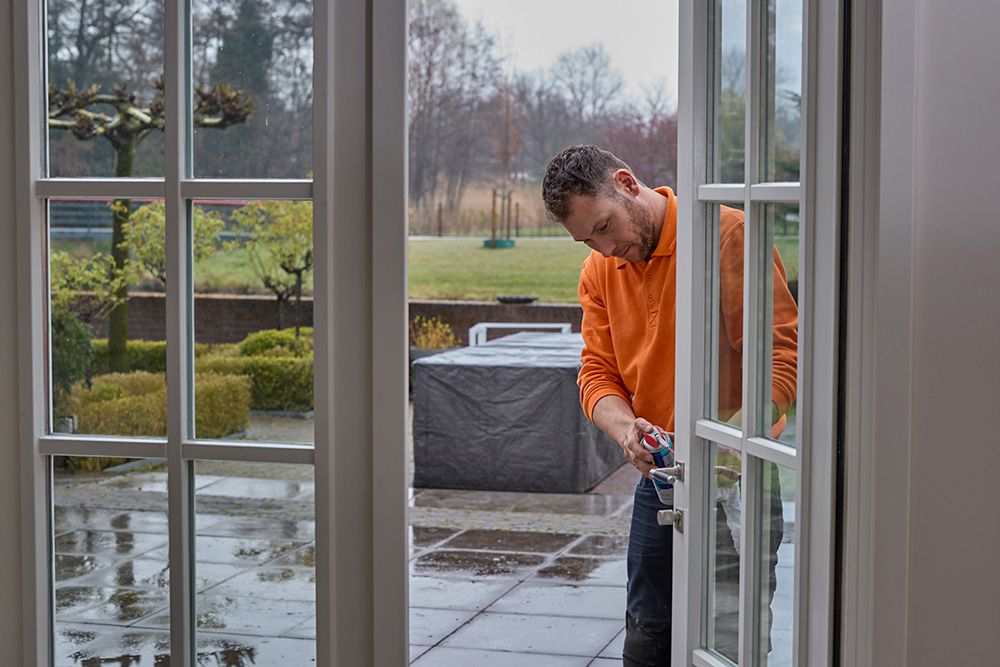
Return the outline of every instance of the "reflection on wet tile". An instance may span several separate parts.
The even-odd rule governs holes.
[[[88,624],[62,623],[56,622],[54,630],[54,642],[53,653],[56,667],[63,667],[61,665],[78,664],[72,656],[103,635],[119,631],[117,627]]]
[[[315,569],[284,567],[262,567],[249,570],[211,589],[212,595],[223,595],[231,597],[245,596],[273,600],[294,600],[316,602]]]
[[[54,573],[56,582],[60,582],[86,575],[99,570],[110,567],[114,561],[105,557],[89,555],[56,554],[54,561]]]
[[[525,494],[527,495],[514,506],[514,511],[523,512],[571,514],[598,516],[614,515],[632,500],[628,497],[586,494]]]
[[[443,646],[492,650],[593,657],[616,636],[623,626],[624,620],[593,619],[494,613],[487,612],[478,615],[442,642]]]
[[[565,556],[557,558],[553,563],[540,570],[536,576],[542,579],[570,583],[584,583],[597,585],[624,586],[626,579],[626,559],[608,559]]]
[[[577,535],[520,531],[488,530],[467,530],[457,535],[448,541],[446,547],[451,548],[474,549],[544,553],[554,553],[565,547],[578,537]]]
[[[55,552],[65,554],[85,554],[104,555],[117,557],[136,556],[167,544],[167,536],[154,534],[125,531],[76,530],[59,535],[55,540]]]
[[[253,537],[265,539],[284,539],[302,541],[308,541],[315,538],[315,521],[285,520],[276,518],[226,517],[221,518],[214,516],[199,514],[196,519],[197,523],[196,533],[200,536],[220,536]]]
[[[522,576],[545,561],[545,557],[539,555],[498,552],[489,553],[485,552],[440,550],[423,554],[414,561],[412,569],[414,574],[434,574],[451,573],[469,576],[508,576],[515,575]]]
[[[444,646],[440,646],[429,649],[411,667],[581,667],[586,667],[591,664],[589,658],[582,657],[532,654],[476,649],[453,648]]]
[[[314,495],[314,482],[238,477],[223,477],[212,483],[201,486],[198,490],[198,495],[271,500],[311,500]]]
[[[412,507],[455,509],[465,509],[491,511],[503,511],[513,509],[516,504],[524,499],[526,494],[511,492],[494,492],[430,489],[426,489],[416,492],[411,502]]]
[[[197,646],[197,665],[229,667],[304,666],[316,663],[316,644],[314,640],[286,638],[260,639],[252,637],[221,635],[215,633],[199,632]],[[161,663],[156,663],[154,667],[161,667]]]
[[[628,535],[589,535],[571,548],[568,553],[578,555],[609,556],[624,556],[627,554],[628,540]]]
[[[478,612],[469,610],[457,610],[418,608],[411,606],[409,612],[409,643],[415,645],[432,645],[436,644],[472,618]]]
[[[142,665],[169,666],[169,634],[165,632],[126,630],[123,629],[105,634],[91,644],[69,656],[73,662],[57,661],[57,667],[64,665],[110,665]]]
[[[442,541],[458,532],[454,529],[436,527],[410,526],[410,542],[413,547],[430,547]]]
[[[198,537],[195,541],[195,552],[197,562],[256,564],[262,563],[286,553],[303,545],[305,543],[285,540],[212,536]],[[166,557],[166,548],[161,552],[154,552],[158,556]]]
[[[93,509],[56,505],[54,512],[54,529],[56,534],[69,530],[82,529],[105,530],[126,530],[162,534],[166,534],[168,527],[168,519],[166,513],[134,510],[123,511],[115,510]]]
[[[135,621],[166,607],[168,598],[166,591],[108,587],[66,586],[55,590],[57,619],[65,620],[126,623]]]
[[[613,586],[569,585],[554,585],[538,583],[522,583],[490,607],[486,611],[540,615],[619,619],[623,618],[625,606],[625,588]]]
[[[167,589],[169,585],[169,568],[166,561],[156,559],[140,558],[132,560],[118,562],[108,567],[96,571],[74,582],[77,585],[102,586],[130,586]],[[201,590],[239,574],[244,569],[234,565],[210,563],[199,563],[195,569],[197,589]]]
[[[457,582],[453,579],[444,579],[426,576],[409,576],[409,597],[411,606],[425,608],[483,610],[518,584],[516,579],[464,580]]]
[[[210,592],[196,596],[195,607],[197,622],[199,630],[220,631],[274,637],[285,633],[296,627],[315,615],[315,605],[311,602],[288,600],[269,600],[265,603],[261,599],[239,596],[215,595]],[[142,627],[167,627],[169,623],[169,613],[165,611],[141,622]]]

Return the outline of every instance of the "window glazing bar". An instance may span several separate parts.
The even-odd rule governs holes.
[[[315,451],[313,445],[283,444],[237,444],[207,441],[185,441],[183,445],[183,456],[184,460],[199,461],[206,460],[269,463],[313,464]]]
[[[740,429],[723,423],[710,420],[698,420],[695,425],[695,435],[706,440],[712,441],[736,450],[742,450],[742,435]]]
[[[752,202],[783,203],[799,203],[802,195],[801,188],[799,183],[763,183],[750,185],[750,199]]]
[[[303,200],[313,198],[312,180],[267,180],[185,179],[180,182],[180,195],[186,199],[203,199],[272,200],[285,199]]]
[[[796,470],[798,462],[797,452],[794,448],[763,438],[750,438],[747,443],[747,453],[752,456],[783,466],[792,470]]]
[[[138,199],[160,199],[164,197],[165,187],[163,179],[134,179],[112,178],[76,179],[57,179],[48,178],[36,180],[35,191],[36,196],[47,198],[68,198],[111,199],[115,198]]]
[[[39,439],[39,452],[44,455],[65,456],[129,458],[166,458],[166,443],[162,440],[131,438],[119,438],[100,440],[92,438],[73,436],[45,436]]]
[[[702,184],[697,187],[698,201],[708,203],[716,202],[727,203],[742,203],[746,200],[745,184]]]

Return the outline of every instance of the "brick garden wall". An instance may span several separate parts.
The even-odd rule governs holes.
[[[410,301],[409,317],[438,318],[451,326],[464,345],[468,343],[468,328],[479,322],[571,323],[573,331],[580,331],[582,311],[578,304],[502,304],[497,302],[433,301]],[[276,303],[273,297],[230,295],[196,295],[193,308],[195,341],[201,343],[227,343],[240,341],[249,333],[262,329],[279,328]],[[134,339],[165,340],[165,299],[162,293],[136,293],[129,297],[129,337]],[[282,305],[282,327],[312,326],[312,298],[303,298],[300,313],[294,302]],[[106,324],[98,323],[94,330],[97,337],[107,337]]]

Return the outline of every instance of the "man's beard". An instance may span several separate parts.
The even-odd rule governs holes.
[[[646,208],[641,206],[632,198],[619,194],[623,205],[627,211],[630,227],[637,237],[637,242],[633,244],[639,255],[638,261],[648,260],[656,246],[658,240],[655,236],[655,224],[652,213]]]

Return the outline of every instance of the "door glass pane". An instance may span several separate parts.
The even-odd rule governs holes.
[[[313,277],[312,203],[308,201],[193,202],[194,238],[195,396],[195,437],[212,439],[225,438],[274,442],[314,443],[312,303]]]
[[[765,181],[799,182],[800,138],[802,31],[802,2],[797,0],[767,0],[762,8],[764,37],[762,102],[764,106],[762,131],[761,173]]]
[[[798,322],[797,300],[799,248],[797,204],[774,204],[764,207],[765,223],[767,234],[764,247],[770,251],[766,263],[773,265],[772,322],[772,335],[761,338],[768,343],[769,351],[765,353],[765,378],[771,378],[762,389],[765,423],[771,425],[770,436],[790,446],[796,446],[796,413]]]
[[[162,201],[89,199],[49,201],[50,301],[51,342],[50,359],[54,433],[66,433],[159,437],[166,437],[165,323],[163,246],[165,242]]]
[[[167,556],[167,530],[166,464],[162,461],[97,457],[56,457],[52,458],[53,486],[54,636],[54,666],[89,665],[162,664],[169,656],[169,626],[151,623],[151,619],[167,610],[170,578]]]
[[[793,631],[795,524],[795,497],[796,471],[762,460],[761,465],[760,511],[759,522],[760,532],[758,560],[760,568],[755,578],[756,598],[759,602],[758,629],[753,640],[756,645],[755,655],[759,656],[758,666],[782,667],[792,665]]]
[[[161,0],[98,0],[53,0],[46,3],[48,104],[49,131],[48,159],[49,175],[53,177],[139,177],[162,176],[164,172],[162,87],[164,34],[163,29],[163,5]]]
[[[308,665],[316,662],[316,617],[314,467],[310,465],[197,461],[195,465],[195,568],[200,584],[196,594],[197,648],[199,665]],[[153,620],[166,623],[165,615]]]
[[[706,560],[703,639],[704,645],[736,663],[738,652],[740,568],[741,540],[741,507],[740,484],[742,464],[740,452],[716,443],[710,443],[708,447],[710,470],[714,470],[715,475],[709,475],[708,494],[706,498]]]
[[[710,164],[709,181],[719,183],[739,183],[744,181],[746,86],[746,2],[742,0],[716,0],[709,14],[709,93],[708,98],[712,115],[709,127]]]
[[[706,340],[717,340],[719,344],[706,346],[710,371],[709,375],[708,417],[740,427],[742,422],[743,334],[743,274],[744,252],[743,213],[741,204],[717,205],[709,205],[710,237],[706,240],[710,255],[708,263],[710,280],[709,290],[710,297]]]
[[[193,0],[192,5],[192,78],[194,104],[193,151],[194,176],[208,178],[307,178],[312,170],[312,124],[313,64],[312,1],[306,0]]]

